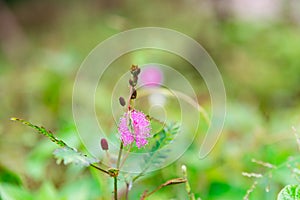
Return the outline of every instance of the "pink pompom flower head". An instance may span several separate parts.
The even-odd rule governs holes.
[[[125,146],[130,144],[135,141],[138,148],[140,148],[144,146],[148,143],[147,138],[151,137],[150,136],[150,132],[151,128],[150,125],[150,121],[149,121],[144,113],[136,110],[131,110],[127,112],[120,118],[120,121],[118,129],[118,130],[121,136],[122,141]]]

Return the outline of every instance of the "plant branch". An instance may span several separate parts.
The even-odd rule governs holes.
[[[151,195],[164,187],[171,185],[179,184],[184,183],[186,183],[187,180],[184,178],[177,178],[169,180],[168,181],[162,184],[152,191],[148,193],[147,191],[144,192],[140,200],[144,200],[145,198],[150,196]]]
[[[90,166],[96,169],[109,175],[111,174],[107,171],[95,165],[91,164],[90,165]]]

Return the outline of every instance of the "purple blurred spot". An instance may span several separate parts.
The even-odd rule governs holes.
[[[147,67],[142,69],[140,77],[140,82],[141,80],[142,85],[147,86],[153,87],[158,86],[163,83],[163,73],[159,68],[155,67]]]

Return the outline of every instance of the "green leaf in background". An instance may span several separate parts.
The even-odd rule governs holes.
[[[99,162],[98,160],[94,158],[90,158],[74,149],[66,146],[66,147],[61,148],[57,149],[53,152],[54,155],[57,160],[58,165],[59,164],[63,161],[64,164],[66,165],[70,163],[72,163],[76,164],[80,166],[84,166],[86,167],[94,163]]]
[[[299,200],[300,198],[300,185],[288,185],[286,186],[282,189],[278,195],[277,200]]]
[[[20,185],[22,184],[21,179],[18,175],[6,168],[0,165],[0,183],[3,182],[12,184],[16,185]]]
[[[41,185],[41,186],[37,192],[36,191],[35,196],[34,194],[35,200],[43,199],[44,200],[54,200],[59,199],[59,190],[58,192],[52,182],[46,181]]]
[[[19,186],[6,183],[1,183],[0,188],[0,199],[3,200],[34,200],[34,198],[32,194],[24,189],[24,188]]]

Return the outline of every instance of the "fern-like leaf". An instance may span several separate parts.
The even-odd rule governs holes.
[[[61,140],[57,139],[53,134],[51,131],[45,129],[44,127],[35,125],[29,122],[22,119],[16,118],[10,118],[10,120],[15,121],[21,122],[21,123],[30,127],[38,131],[38,133],[39,133],[47,137],[53,142],[62,147],[66,147],[67,145],[66,143]]]
[[[174,140],[176,135],[179,131],[179,125],[175,123],[170,123],[172,124],[167,124],[162,130],[155,134],[151,140],[151,143],[149,144],[150,152],[145,158],[145,161],[149,162],[149,157],[152,162],[159,162],[159,163],[165,159],[170,150],[169,148],[166,148],[162,150],[158,151],[160,149],[167,146],[168,145]]]
[[[95,158],[89,157],[77,151],[76,149],[69,146],[63,141],[55,137],[52,132],[48,130],[43,127],[35,125],[29,122],[22,119],[16,118],[12,118],[9,120],[16,121],[21,122],[21,123],[30,127],[36,130],[41,134],[47,137],[53,142],[60,146],[61,148],[56,149],[53,153],[56,159],[58,164],[62,162],[65,164],[73,163],[82,166],[89,166],[94,163],[98,162],[100,161]]]
[[[85,167],[89,166],[94,163],[99,162],[97,159],[88,157],[85,155],[77,151],[76,149],[68,147],[64,147],[62,148],[56,149],[53,153],[55,157],[57,160],[57,164],[61,164],[62,160],[65,165],[72,163],[76,164],[80,166],[85,166]]]
[[[179,125],[175,123],[170,123],[172,124],[166,124],[164,128],[157,133],[153,135],[153,137],[148,145],[149,153],[144,156],[145,167],[144,168],[142,172],[135,177],[134,176],[133,182],[143,175],[148,169],[151,165],[158,165],[163,162],[164,162],[166,158],[167,158],[170,151],[170,148],[166,148],[162,149],[164,147],[165,147],[170,144],[174,140],[176,135],[179,131],[180,130]]]
[[[296,200],[300,199],[300,185],[288,185],[286,186],[282,189],[278,195],[277,200]]]

